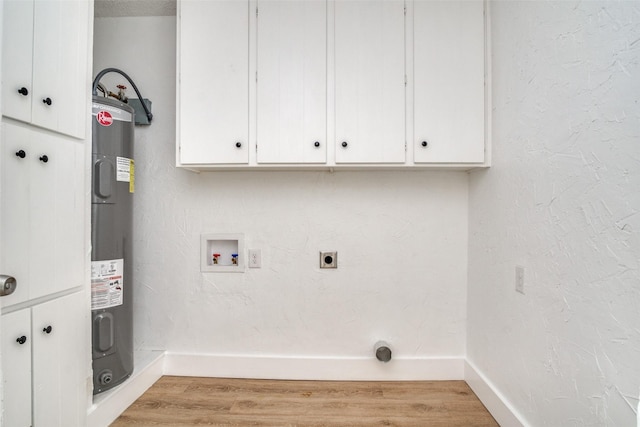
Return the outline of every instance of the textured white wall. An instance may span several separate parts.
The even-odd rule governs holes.
[[[377,339],[389,340],[397,357],[465,356],[468,175],[458,172],[230,172],[197,174],[175,168],[175,17],[103,18],[95,20],[95,72],[108,66],[120,67],[133,77],[144,95],[153,101],[154,124],[147,128],[137,127],[134,255],[136,259],[135,346],[182,352],[284,356],[371,356]],[[245,233],[247,247],[262,249],[263,267],[240,274],[200,274],[200,233]],[[338,250],[339,270],[319,270],[318,250]]]
[[[470,191],[468,329],[468,357],[532,426],[635,426],[640,382],[640,211],[640,2],[599,1],[566,1],[534,2],[500,1],[491,3],[493,58],[493,168],[471,174]],[[525,296],[514,292],[516,264],[525,266]]]

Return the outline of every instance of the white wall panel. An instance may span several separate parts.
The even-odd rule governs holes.
[[[635,426],[640,382],[640,330],[640,278],[637,267],[640,250],[640,105],[637,98],[640,91],[640,5],[636,2],[491,2],[493,77],[493,165],[490,170],[472,173],[470,188],[470,236],[468,358],[530,426],[566,426],[570,425]],[[515,265],[525,267],[524,295],[515,292]]]

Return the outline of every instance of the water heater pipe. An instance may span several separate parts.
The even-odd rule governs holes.
[[[97,88],[101,78],[106,74],[112,72],[118,73],[127,79],[134,89],[147,116],[149,123],[152,121],[153,115],[149,110],[145,103],[143,102],[143,98],[134,82],[132,80],[126,73],[116,68],[106,68],[98,73],[95,78],[93,82],[92,89],[92,94],[97,97]]]

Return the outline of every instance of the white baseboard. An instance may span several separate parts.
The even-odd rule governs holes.
[[[87,425],[94,427],[107,427],[128,407],[137,399],[163,375],[164,352],[160,351],[143,351],[134,353],[134,371],[129,379],[117,387],[94,396],[93,405],[89,408],[87,418]]]
[[[378,380],[398,381],[403,380],[464,380],[464,357],[438,358],[393,359],[387,363],[380,362],[373,358],[287,357],[271,356],[224,355],[190,354],[166,352],[164,373],[168,375],[266,379],[363,381]]]
[[[465,372],[464,379],[495,419],[501,427],[528,427],[528,425],[518,413],[508,402],[504,397],[482,373],[477,368],[472,362],[465,360]]]

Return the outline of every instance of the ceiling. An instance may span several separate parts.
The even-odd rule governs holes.
[[[176,16],[176,0],[95,0],[94,5],[94,15],[96,18],[111,17],[141,16]]]

